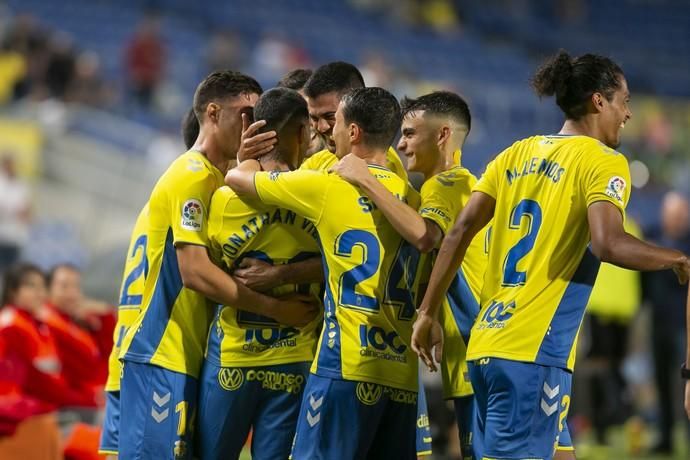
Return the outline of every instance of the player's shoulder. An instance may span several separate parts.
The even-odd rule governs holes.
[[[321,170],[331,166],[337,162],[337,157],[331,152],[327,149],[325,149],[315,153],[305,160],[302,164],[299,169],[302,170]]]
[[[199,152],[190,150],[180,156],[174,160],[166,171],[161,177],[158,184],[165,187],[176,187],[180,182],[203,181],[216,173],[207,158]]]

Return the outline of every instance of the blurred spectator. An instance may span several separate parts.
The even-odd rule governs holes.
[[[258,44],[254,51],[252,59],[252,73],[259,82],[273,82],[278,80],[284,73],[295,68],[306,67],[309,63],[309,57],[304,49],[291,43],[285,39],[277,35],[268,34],[264,36]]]
[[[590,340],[590,348],[586,357],[587,367],[590,371],[589,386],[591,401],[590,407],[595,409],[591,415],[597,442],[603,445],[607,444],[606,435],[609,427],[623,423],[629,415],[630,405],[626,382],[622,372],[622,365],[627,353],[628,337],[631,323],[639,308],[641,300],[641,288],[639,272],[627,270],[608,264],[602,264],[599,271],[588,305],[588,336]],[[625,223],[625,231],[641,239],[642,233],[639,226],[629,217]]]
[[[244,59],[242,42],[236,34],[228,31],[221,31],[214,34],[211,39],[208,46],[208,50],[206,58],[209,73],[214,71],[227,69],[238,70],[242,67],[243,59]]]
[[[7,44],[3,44],[2,49],[0,49],[0,104],[4,104],[13,98],[17,87],[25,78],[27,69],[26,59],[22,54],[8,47]]]
[[[21,250],[27,240],[29,231],[31,198],[28,184],[17,175],[15,159],[12,154],[7,153],[1,158],[0,185],[0,224],[0,271],[4,271],[8,267],[16,262],[19,258]]]
[[[61,264],[52,268],[48,275],[49,309],[52,313],[53,321],[47,323],[55,329],[59,355],[64,363],[64,378],[74,386],[99,387],[105,384],[108,370],[108,357],[113,345],[113,333],[116,321],[113,308],[106,303],[86,298],[81,289],[81,273],[75,266],[68,264]]]
[[[73,389],[66,383],[61,374],[62,365],[57,352],[54,338],[42,319],[46,297],[46,286],[44,274],[35,266],[24,264],[14,266],[5,274],[0,317],[0,386],[0,413],[4,424],[13,419],[17,422],[16,431],[11,437],[0,439],[0,458],[47,459],[61,458],[59,447],[59,434],[53,413],[56,408],[73,405],[77,406],[93,404],[89,396]],[[13,433],[6,429],[4,433]]]
[[[112,89],[108,88],[101,77],[100,59],[96,53],[90,52],[83,52],[76,58],[75,72],[71,87],[69,89],[66,99],[70,102],[74,102],[97,107],[107,107],[114,101],[115,95]]]
[[[365,82],[366,86],[389,88],[391,87],[393,76],[391,69],[384,57],[383,53],[375,51],[368,51],[364,57],[363,63],[360,67],[361,72]]]
[[[655,376],[659,405],[659,441],[653,450],[657,453],[673,453],[672,436],[676,408],[680,407],[679,401],[683,401],[678,374],[680,365],[685,359],[685,306],[687,291],[686,287],[679,284],[675,275],[671,270],[643,273],[644,298],[651,304],[652,330],[652,352],[655,365]],[[661,209],[661,228],[651,232],[648,239],[666,247],[674,248],[686,253],[690,253],[690,205],[685,197],[675,192],[669,192],[664,197]],[[683,423],[687,425],[687,420],[682,416]]]
[[[64,99],[68,89],[71,85],[75,76],[76,58],[71,39],[65,33],[57,33],[52,37],[45,75],[45,84],[50,96],[59,99]]]
[[[153,15],[148,15],[140,24],[127,46],[126,53],[126,66],[130,89],[136,100],[143,107],[150,108],[157,88],[163,79],[166,63],[166,51],[160,35],[160,26],[159,19]]]

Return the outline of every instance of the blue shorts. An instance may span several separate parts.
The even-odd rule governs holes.
[[[416,450],[417,456],[427,456],[432,454],[432,441],[425,390],[422,382],[420,378],[419,384],[419,388],[417,404],[416,440]]]
[[[105,412],[98,453],[102,455],[117,455],[118,451],[119,424],[120,422],[120,391],[106,391]]]
[[[192,423],[195,417],[197,396],[197,379],[185,374],[175,372],[154,365],[125,361],[121,380],[120,401],[121,425],[119,448],[119,458],[130,460],[166,459],[173,460],[191,459],[193,455]]]
[[[197,422],[197,437],[200,459],[205,460],[238,458],[250,432],[253,428],[251,451],[253,460],[288,459],[292,445],[303,392],[311,363],[305,362],[271,366],[232,368],[217,366],[206,361],[202,370],[199,394],[199,416]]]
[[[416,460],[415,435],[417,404],[417,393],[370,383],[333,379],[310,374],[304,393],[291,459],[296,460],[369,459]]]
[[[463,460],[474,460],[473,449],[473,429],[475,404],[474,403],[474,395],[453,398],[455,412],[459,435],[460,444]]]
[[[475,394],[475,422],[473,428],[473,446],[475,458],[479,459],[485,457],[507,460],[529,459],[549,459],[553,456],[569,407],[572,374],[565,369],[534,364],[494,358],[487,358],[468,363],[471,381]]]

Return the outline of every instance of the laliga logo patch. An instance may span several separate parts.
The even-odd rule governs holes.
[[[615,176],[610,179],[605,192],[606,195],[619,201],[623,203],[623,195],[626,185],[625,180],[619,176]]]
[[[203,208],[200,201],[195,199],[189,199],[183,204],[182,211],[181,227],[186,230],[195,231],[201,231],[203,219]]]
[[[382,395],[383,391],[382,386],[373,383],[363,382],[359,382],[356,387],[356,393],[358,398],[363,404],[372,406],[376,404],[380,399]]]
[[[233,368],[221,368],[218,374],[218,381],[222,388],[229,391],[233,391],[238,389],[243,384],[244,380],[244,375],[241,369]]]

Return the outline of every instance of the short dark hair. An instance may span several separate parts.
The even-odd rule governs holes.
[[[449,91],[435,91],[428,94],[423,95],[415,99],[406,97],[402,100],[401,105],[403,117],[411,112],[418,111],[423,111],[428,114],[439,116],[446,116],[466,126],[469,132],[471,128],[471,115],[469,107],[465,100],[457,94]]]
[[[73,272],[81,274],[81,270],[75,265],[71,263],[60,263],[55,265],[47,272],[46,277],[46,282],[49,288],[51,286],[55,276],[58,270],[62,269],[66,269]]]
[[[276,86],[281,87],[292,89],[298,91],[304,88],[306,83],[313,73],[313,70],[309,69],[296,69],[289,72],[282,77]]]
[[[19,263],[10,267],[4,274],[2,297],[2,306],[10,304],[13,300],[13,296],[22,284],[27,276],[31,274],[39,274],[45,281],[45,275],[41,269],[37,266],[29,263]]]
[[[619,65],[609,58],[600,55],[588,54],[573,58],[565,50],[561,50],[555,55],[548,59],[536,72],[531,83],[539,97],[556,95],[556,103],[565,114],[567,118],[577,120],[586,114],[588,101],[595,92],[600,92],[610,101],[615,91],[621,88],[621,78],[624,74]]]
[[[207,76],[198,86],[194,95],[193,108],[198,120],[201,121],[201,117],[205,111],[208,104],[212,102],[217,102],[223,99],[237,96],[243,94],[261,94],[263,91],[261,86],[254,78],[239,72],[225,70],[223,71],[216,71]]]
[[[199,123],[193,108],[190,108],[183,118],[181,124],[181,133],[186,149],[190,149],[195,143],[198,137],[200,128]]]
[[[254,108],[254,116],[256,120],[266,120],[266,125],[260,130],[263,132],[274,130],[278,133],[285,127],[292,124],[297,121],[303,120],[308,118],[308,110],[306,101],[297,91],[288,88],[276,87],[265,92],[257,101]]]
[[[354,65],[340,61],[336,61],[321,66],[315,70],[304,86],[304,91],[307,97],[315,98],[328,93],[335,92],[341,95],[353,89],[365,87],[363,76]]]
[[[400,127],[402,118],[401,109],[397,99],[390,92],[377,87],[355,89],[348,93],[342,98],[343,110],[343,115],[346,123],[356,123],[364,133],[363,142],[371,147],[385,148],[389,147]]]

